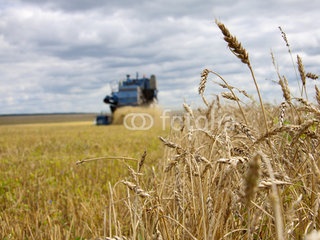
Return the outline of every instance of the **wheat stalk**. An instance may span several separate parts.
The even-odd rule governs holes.
[[[295,125],[282,125],[282,126],[275,128],[267,133],[261,136],[253,143],[256,144],[257,144],[277,134],[281,132],[291,132],[299,128],[299,126]]]
[[[272,190],[271,197],[270,195],[272,205],[274,212],[275,224],[277,239],[280,240],[284,240],[283,222],[279,196],[278,190],[276,184],[274,172],[270,161],[268,157],[261,153],[259,153],[261,157],[263,162],[265,163],[270,177],[271,185],[271,192]]]
[[[280,26],[279,25],[279,29],[281,33],[282,37],[285,42],[288,49],[289,54],[291,58],[291,63],[292,61],[293,68],[295,72],[296,78],[298,85],[299,89],[302,95],[300,84],[300,82],[298,80],[297,74],[296,67],[294,63],[294,62],[291,50],[286,34]]]
[[[213,200],[211,196],[208,196],[206,202],[208,217],[209,226],[208,233],[208,239],[213,239],[213,227],[215,222],[214,215]]]
[[[243,110],[243,109],[240,104],[240,101],[236,101],[239,109],[241,113],[246,124],[248,124],[248,122]],[[219,74],[213,71],[209,71],[218,77],[223,81],[226,86],[230,86],[224,78]],[[232,95],[232,97],[230,98],[237,99],[238,99],[232,88],[228,88],[230,92]],[[219,96],[217,94],[217,102],[219,110],[221,108]]]
[[[225,25],[216,20],[216,23],[224,36],[224,40],[228,43],[228,46],[232,53],[234,53],[241,61],[247,65],[249,69],[254,82],[255,86],[259,99],[261,109],[263,114],[266,131],[267,133],[268,131],[268,126],[267,121],[266,114],[260,91],[252,68],[251,64],[249,60],[249,55],[246,50],[237,39],[235,36],[233,36],[225,26]]]
[[[133,161],[137,161],[137,159],[128,157],[120,157],[114,156],[110,156],[108,157],[103,157],[91,158],[80,160],[79,159],[76,163],[76,165],[78,165],[89,162],[100,160],[120,160]]]
[[[179,165],[175,165],[175,176],[176,190],[174,191],[174,195],[176,203],[176,204],[178,207],[178,214],[181,214],[183,211],[183,206],[182,191],[182,187],[183,185],[181,177],[180,170],[178,166]]]
[[[103,239],[97,239],[100,240],[127,240],[127,238],[123,236],[119,237],[121,236],[116,236],[112,237],[107,237]]]

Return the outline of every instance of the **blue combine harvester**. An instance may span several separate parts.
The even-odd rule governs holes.
[[[112,116],[117,109],[117,108],[127,106],[147,106],[151,104],[157,100],[157,94],[158,92],[157,88],[157,84],[155,75],[151,75],[150,78],[143,77],[139,78],[137,74],[135,79],[131,79],[129,74],[125,80],[119,82],[118,89],[114,91],[112,91],[111,95],[107,95],[104,99],[103,102],[110,105],[111,115],[101,115],[97,116],[96,121],[96,125],[107,125],[112,123]]]

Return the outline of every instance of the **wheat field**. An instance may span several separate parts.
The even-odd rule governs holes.
[[[320,218],[319,214],[320,196],[319,130],[320,94],[317,87],[318,75],[305,71],[301,57],[297,56],[296,66],[300,81],[300,96],[293,96],[286,78],[275,68],[278,78],[278,86],[282,91],[282,103],[274,105],[264,102],[261,96],[258,82],[247,51],[223,23],[215,21],[230,50],[247,68],[257,95],[256,101],[235,83],[230,83],[214,69],[204,69],[200,77],[199,96],[203,101],[202,107],[195,109],[184,103],[179,125],[164,129],[159,125],[147,131],[130,131],[121,125],[113,125],[101,128],[84,124],[1,127],[1,166],[0,205],[2,212],[0,219],[0,230],[2,239],[276,239],[301,239],[314,240],[320,238]],[[223,91],[210,99],[206,89],[213,77]],[[306,81],[314,81],[314,101],[307,94]],[[280,28],[285,44],[289,46],[284,30]]]
[[[103,236],[103,218],[106,206],[109,200],[109,185],[115,184],[119,178],[124,178],[128,173],[127,165],[134,166],[144,151],[148,151],[147,161],[151,165],[160,161],[163,155],[163,148],[157,140],[157,135],[164,132],[155,129],[152,134],[142,131],[129,131],[120,125],[104,126],[95,126],[90,122],[80,122],[48,123],[5,125],[0,125],[0,167],[1,171],[0,184],[0,239],[92,239],[96,236]],[[80,160],[107,157],[88,163],[84,166],[75,164]]]

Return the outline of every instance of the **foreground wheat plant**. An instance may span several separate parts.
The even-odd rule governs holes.
[[[196,110],[185,103],[182,125],[180,131],[173,131],[167,136],[158,137],[167,149],[161,162],[154,162],[144,153],[136,167],[128,167],[129,173],[127,178],[119,181],[114,187],[110,186],[109,219],[105,220],[105,232],[109,239],[281,239],[318,239],[320,226],[319,208],[320,204],[320,176],[319,133],[320,100],[318,87],[315,86],[317,105],[310,103],[306,98],[292,96],[286,77],[277,72],[279,79],[279,87],[283,93],[283,101],[280,106],[266,105],[262,100],[257,82],[250,61],[248,52],[221,22],[215,21],[232,53],[248,67],[258,94],[260,108],[256,107],[246,91],[230,84],[214,70],[205,69],[202,73],[198,91],[204,103],[204,107]],[[220,96],[209,101],[205,94],[209,76],[218,77],[218,81],[213,81],[224,89]],[[301,59],[298,58],[298,66],[302,79],[304,93],[307,79]],[[196,119],[200,116],[211,122],[203,128],[198,127]],[[227,99],[231,104],[220,105],[220,97]],[[249,103],[243,104],[239,95],[245,96]],[[317,74],[308,74],[314,81]]]

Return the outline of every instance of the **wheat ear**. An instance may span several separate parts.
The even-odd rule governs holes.
[[[301,96],[303,95],[303,90],[304,90],[306,97],[306,99],[308,99],[307,95],[306,86],[306,74],[304,69],[304,65],[303,65],[301,57],[298,54],[297,57],[298,69],[299,71],[302,83]]]
[[[142,156],[141,157],[141,158],[138,165],[138,172],[140,172],[143,165],[144,164],[147,153],[146,150],[145,150]]]
[[[201,95],[202,99],[205,104],[205,105],[209,107],[209,106],[208,102],[204,96],[205,87],[206,87],[207,78],[209,74],[210,71],[208,69],[204,69],[201,74],[201,79],[198,90],[199,94]]]
[[[235,36],[233,36],[225,26],[225,25],[220,22],[216,20],[216,23],[222,32],[224,36],[224,40],[228,43],[228,46],[232,53],[233,53],[244,63],[248,65],[250,65],[249,56],[247,52],[242,46]]]
[[[282,37],[285,42],[288,49],[288,51],[290,55],[293,67],[295,72],[296,78],[298,85],[300,93],[301,91],[300,82],[298,81],[298,77],[295,64],[294,63],[294,62],[291,50],[286,34],[280,26],[279,25],[279,29],[281,33]]]
[[[257,154],[249,161],[247,173],[245,179],[245,187],[244,191],[245,195],[244,195],[247,206],[249,205],[252,199],[253,199],[257,189],[258,183],[260,176],[260,175],[261,156],[258,154]]]
[[[319,106],[320,106],[320,92],[317,86],[315,84],[316,95],[316,99]]]
[[[274,218],[276,231],[276,235],[278,240],[284,240],[284,235],[282,213],[280,203],[280,199],[277,187],[275,183],[275,178],[273,169],[269,158],[263,154],[261,153],[257,153],[260,154],[262,160],[266,165],[272,184],[271,185],[271,191],[270,196],[273,209],[274,213]]]
[[[281,87],[283,94],[283,96],[288,104],[291,105],[291,99],[290,90],[288,86],[288,82],[286,78],[285,77],[284,75],[283,77],[279,79],[279,84]]]
[[[311,79],[316,80],[320,77],[319,76],[313,73],[309,72],[307,74],[306,72],[306,77]]]
[[[263,114],[266,131],[268,132],[268,126],[267,121],[266,114],[260,91],[253,71],[252,67],[249,60],[249,55],[246,50],[237,39],[235,36],[231,35],[231,34],[224,24],[223,24],[217,20],[216,19],[216,23],[224,36],[224,40],[228,43],[228,46],[232,53],[234,53],[241,61],[247,65],[249,69],[254,82],[259,99],[261,109]]]
[[[208,75],[210,71],[208,69],[204,69],[201,74],[201,79],[198,90],[199,94],[202,95],[204,93],[207,80]]]

